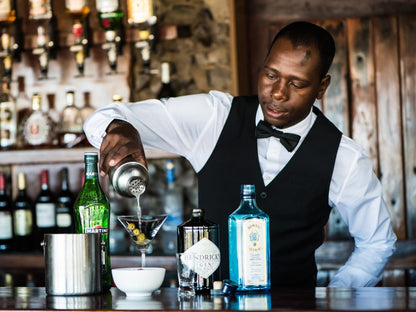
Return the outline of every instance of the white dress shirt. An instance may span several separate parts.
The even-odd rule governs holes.
[[[336,208],[344,221],[348,225],[349,231],[355,242],[355,249],[346,263],[332,279],[329,286],[352,287],[373,286],[381,279],[383,270],[388,260],[393,253],[396,237],[392,230],[389,213],[382,196],[382,188],[372,169],[372,164],[362,148],[349,138],[342,136],[337,154],[330,186],[328,202],[330,206]],[[84,129],[91,144],[99,149],[107,127],[113,119],[126,120],[138,129],[145,149],[156,149],[183,155],[191,164],[197,173],[202,169],[214,149],[230,111],[233,97],[229,94],[217,91],[212,91],[207,94],[188,95],[162,101],[156,100],[149,100],[133,103],[112,103],[105,107],[99,109],[85,122]],[[260,165],[265,185],[269,184],[287,163],[304,139],[316,119],[316,115],[312,111],[304,120],[284,130],[301,136],[300,142],[293,152],[288,152],[280,143],[279,139],[273,137],[257,140]],[[256,123],[264,117],[259,105],[256,116]]]

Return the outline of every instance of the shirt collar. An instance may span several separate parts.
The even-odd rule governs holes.
[[[312,126],[314,121],[315,121],[316,117],[313,112],[313,108],[312,107],[309,113],[306,117],[306,118],[294,125],[284,129],[277,129],[286,132],[287,132],[296,134],[302,136],[306,135]],[[264,120],[264,116],[260,105],[259,105],[256,113],[255,124],[256,126],[260,120]]]

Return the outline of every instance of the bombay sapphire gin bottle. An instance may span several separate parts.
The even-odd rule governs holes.
[[[250,184],[241,185],[241,199],[239,207],[230,215],[228,220],[229,234],[229,259],[230,279],[236,282],[239,285],[237,291],[268,291],[270,288],[270,246],[269,219],[268,215],[257,206],[255,198],[255,186]]]

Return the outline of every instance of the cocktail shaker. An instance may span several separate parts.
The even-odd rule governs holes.
[[[146,189],[148,184],[149,176],[147,168],[129,156],[124,159],[116,166],[110,168],[109,173],[109,177],[115,191],[121,195],[127,197],[136,197],[141,195]]]

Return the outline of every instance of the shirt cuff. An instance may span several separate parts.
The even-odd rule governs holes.
[[[362,269],[346,265],[341,267],[336,274],[329,283],[328,287],[350,287],[354,288],[359,287],[369,287],[374,286],[382,279],[382,274],[379,276],[374,276],[363,270]]]

